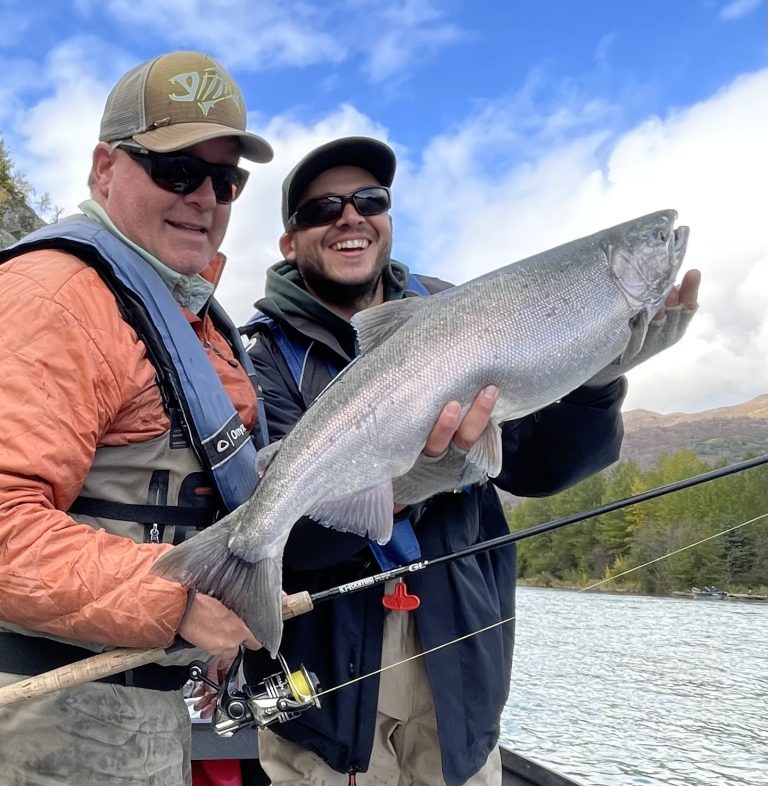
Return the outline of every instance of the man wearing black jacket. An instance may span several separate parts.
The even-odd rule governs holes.
[[[322,690],[353,682],[323,697],[321,707],[260,734],[260,758],[274,784],[348,784],[361,771],[360,786],[500,784],[499,719],[509,691],[514,629],[515,548],[509,546],[415,573],[407,579],[406,593],[421,599],[414,611],[393,610],[381,602],[392,587],[347,594],[285,624],[281,650],[292,669],[303,663],[318,676]],[[266,297],[256,304],[259,313],[244,330],[263,393],[270,442],[283,437],[324,387],[355,355],[355,335],[349,320],[358,310],[389,300],[435,293],[451,285],[433,278],[412,276],[404,265],[391,259],[390,191],[396,161],[390,147],[370,138],[352,137],[325,144],[310,153],[291,171],[283,185],[283,260],[267,272]],[[304,517],[293,529],[284,552],[284,590],[316,592],[377,573],[390,564],[437,557],[509,532],[494,485],[484,482],[432,497],[425,503],[394,512],[395,530],[404,533],[405,550],[398,558],[359,537],[327,529]],[[622,366],[616,366],[538,413],[503,425],[503,468],[492,484],[519,496],[553,494],[610,465],[618,456],[623,433],[620,408],[627,389]],[[247,679],[253,681],[275,671],[275,664],[262,653],[247,654]],[[454,459],[469,446],[455,437],[444,460]],[[495,390],[482,391],[475,405],[492,407]]]

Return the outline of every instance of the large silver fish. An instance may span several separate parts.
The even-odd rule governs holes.
[[[393,480],[407,474],[417,460],[439,412],[448,401],[459,400],[465,412],[480,389],[492,383],[501,389],[490,426],[466,458],[471,467],[492,477],[501,470],[501,443],[499,423],[537,411],[578,387],[620,355],[630,341],[630,321],[639,314],[654,315],[671,289],[685,252],[689,228],[674,228],[677,212],[669,209],[636,219],[507,266],[433,296],[389,302],[358,313],[352,320],[359,338],[360,356],[320,395],[282,442],[268,450],[270,460],[253,497],[219,522],[178,547],[159,561],[156,572],[215,596],[243,618],[258,639],[274,654],[281,638],[281,556],[292,524],[305,514],[326,525],[386,542],[392,530]]]

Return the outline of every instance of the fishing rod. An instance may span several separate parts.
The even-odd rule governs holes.
[[[283,598],[283,620],[312,611],[316,605],[336,597],[369,588],[424,569],[495,549],[605,514],[759,466],[768,464],[768,453],[760,456],[703,473],[628,497],[479,543],[436,558],[414,562],[326,590],[313,593],[303,591]],[[159,660],[183,647],[184,643],[177,642],[167,649],[115,649],[0,688],[0,707],[106,677]],[[293,700],[298,711],[312,705],[316,693],[314,676],[302,666],[300,672],[289,673],[285,667],[285,678],[278,674],[267,680],[274,680],[278,688],[267,685],[264,690],[279,693],[279,697],[271,696],[270,700],[274,706],[269,717],[280,715],[275,703],[279,698]],[[231,698],[228,688],[229,677],[218,687],[221,699]],[[198,664],[192,664],[191,669],[197,667],[194,677],[201,680],[203,671]],[[262,699],[262,694],[254,695],[248,705]],[[248,725],[244,715],[237,727]]]
[[[529,527],[510,534],[487,540],[436,558],[411,563],[371,576],[316,593],[298,593],[292,597],[297,605],[308,606],[306,612],[319,603],[358,590],[378,585],[432,566],[443,564],[508,545],[539,535],[548,533],[573,524],[710,481],[762,465],[768,464],[768,453],[760,456],[697,475],[580,512]]]

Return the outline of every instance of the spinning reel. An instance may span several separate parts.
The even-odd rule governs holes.
[[[245,649],[242,646],[220,686],[208,679],[206,664],[196,660],[189,667],[190,680],[202,682],[217,691],[216,707],[212,721],[213,730],[220,736],[229,737],[242,728],[253,726],[264,728],[276,722],[284,722],[295,718],[308,709],[321,706],[318,696],[319,684],[316,676],[302,665],[297,671],[290,672],[283,656],[278,653],[277,659],[282,671],[270,676],[253,686],[246,684],[241,690],[234,687]]]

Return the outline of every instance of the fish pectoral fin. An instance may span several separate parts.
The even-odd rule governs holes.
[[[270,444],[259,450],[257,456],[257,472],[260,477],[262,477],[282,445],[282,440],[278,440]]]
[[[502,438],[500,426],[491,420],[478,441],[472,446],[467,455],[467,462],[474,467],[474,472],[483,472],[490,477],[495,477],[500,473],[502,465]]]
[[[359,312],[352,317],[351,322],[356,331],[360,354],[363,355],[381,344],[398,330],[427,304],[427,299],[414,297],[384,303]]]
[[[617,364],[625,363],[634,358],[643,346],[648,331],[649,321],[649,317],[646,311],[642,311],[631,318],[629,322],[629,330],[630,332],[628,344],[617,360]]]
[[[391,535],[393,520],[393,499],[392,482],[387,482],[351,496],[329,499],[315,505],[308,513],[311,518],[324,526],[340,531],[349,532],[375,540],[381,544],[386,543]]]

